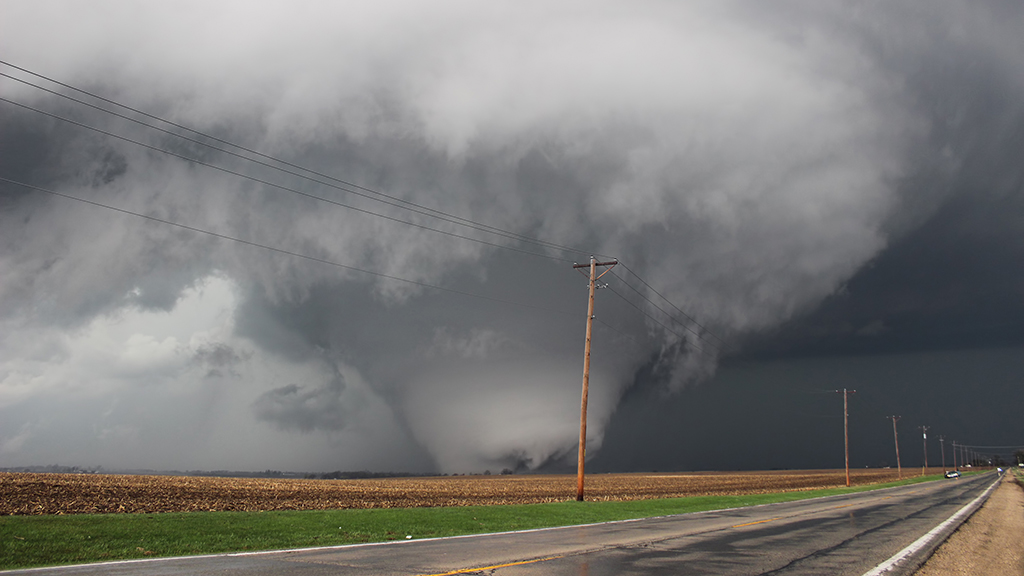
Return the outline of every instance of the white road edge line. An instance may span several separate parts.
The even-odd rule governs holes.
[[[879,576],[887,573],[909,557],[928,545],[945,529],[955,522],[959,521],[964,516],[970,513],[973,506],[987,498],[990,493],[1003,478],[1000,474],[995,481],[979,496],[963,507],[946,520],[884,562],[867,572],[862,576]]]

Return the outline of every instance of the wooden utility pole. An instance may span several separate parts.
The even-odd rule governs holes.
[[[589,265],[574,264],[573,269],[589,268],[589,297],[586,330],[584,368],[583,374],[581,402],[579,448],[578,459],[577,501],[584,501],[584,465],[586,450],[586,435],[588,394],[592,331],[596,285],[596,281],[616,265],[618,261],[604,262],[597,262],[595,258],[591,255]],[[595,274],[598,266],[608,268],[599,275]]]
[[[845,454],[846,476],[846,483],[847,487],[851,486],[849,467],[849,453],[848,430],[848,394],[856,393],[856,390],[848,390],[844,388],[842,391],[844,402],[844,436]],[[835,390],[836,394],[840,392],[839,390]]]
[[[952,441],[952,447],[953,459],[954,469],[959,472],[959,468],[957,464],[957,446],[956,441]]]
[[[893,422],[894,437],[898,470],[898,479],[902,479],[902,478],[899,449],[898,438],[896,422],[902,417],[895,415],[889,417]]]
[[[944,474],[946,470],[944,455],[944,436],[940,435],[939,437],[940,445],[941,456],[943,472]]]
[[[928,466],[927,453],[927,430],[930,428],[927,426],[919,426],[919,429],[922,430],[923,444],[924,458],[924,462],[922,470],[922,476],[924,476],[926,472]]]

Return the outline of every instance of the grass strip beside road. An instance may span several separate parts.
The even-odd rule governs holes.
[[[784,502],[936,480],[942,476],[927,476],[880,484],[843,488],[733,496],[713,496],[625,501],[581,502],[570,501],[546,504],[433,508],[323,510],[319,511],[222,512],[24,516],[0,516],[0,569],[9,569],[144,558],[313,547],[415,539],[499,532],[613,521]]]

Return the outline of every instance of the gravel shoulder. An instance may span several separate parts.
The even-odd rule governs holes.
[[[1011,474],[1006,474],[1003,480],[984,505],[947,540],[914,575],[919,576],[972,575],[984,574],[1024,575],[1024,489],[1016,482]]]

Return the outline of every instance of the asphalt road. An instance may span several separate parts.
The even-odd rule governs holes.
[[[283,552],[149,560],[21,571],[40,576],[124,575],[143,576],[177,576],[187,574],[265,576],[487,574],[501,576],[544,575],[623,575],[842,574],[861,575],[882,563],[972,501],[996,479],[991,473],[965,479],[940,481],[877,491],[788,503],[623,522],[503,534]]]

